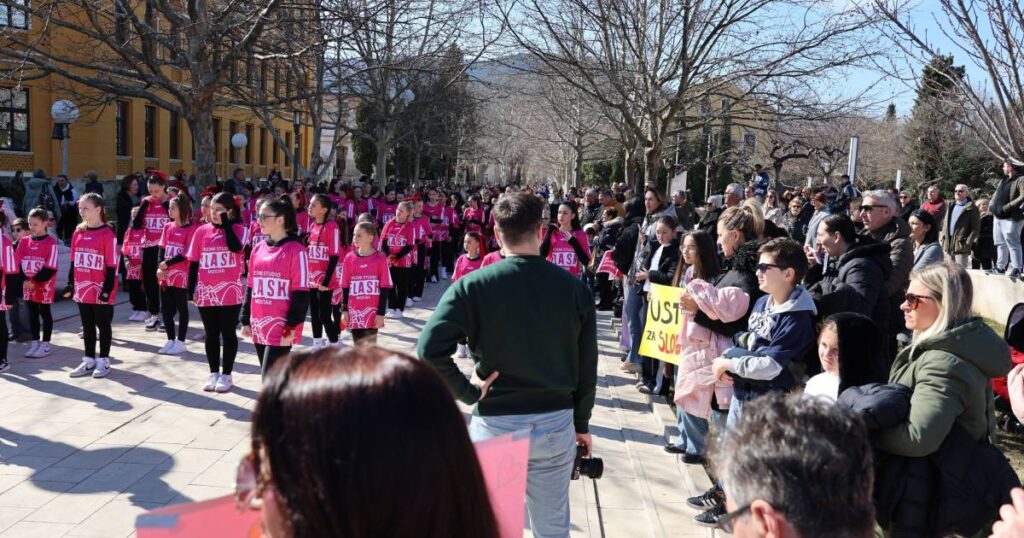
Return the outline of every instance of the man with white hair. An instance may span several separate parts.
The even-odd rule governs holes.
[[[973,247],[980,233],[980,214],[970,196],[970,192],[967,186],[963,184],[957,184],[954,190],[954,203],[948,208],[947,217],[943,220],[941,238],[944,250],[951,259],[965,268],[970,268],[970,258]]]
[[[739,183],[731,183],[725,188],[724,201],[726,208],[739,206],[744,199],[745,187]]]
[[[584,226],[592,223],[598,226],[602,219],[603,207],[598,198],[596,189],[590,187],[586,192],[584,198],[584,202],[579,209],[580,223]]]
[[[897,216],[898,204],[887,190],[873,190],[864,194],[863,201],[859,209],[859,214],[865,226],[862,234],[871,236],[875,240],[889,245],[892,270],[886,283],[886,294],[891,301],[890,327],[885,328],[890,336],[889,341],[890,361],[895,357],[895,336],[903,330],[903,317],[898,307],[905,299],[904,295],[909,282],[909,277],[914,261],[914,246],[910,234],[910,227],[908,223]]]

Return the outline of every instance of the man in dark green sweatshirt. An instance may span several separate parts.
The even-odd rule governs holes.
[[[584,446],[589,455],[591,442],[588,426],[595,397],[597,356],[596,317],[593,295],[581,280],[539,256],[543,230],[541,219],[543,201],[527,194],[512,194],[504,196],[494,207],[495,230],[507,255],[505,260],[473,272],[459,280],[447,290],[421,334],[418,345],[419,356],[437,369],[460,401],[474,406],[469,435],[476,441],[522,430],[529,431],[531,442],[527,488],[527,511],[534,536],[541,538],[569,536],[569,513],[568,486],[577,444]],[[466,338],[475,364],[473,379],[467,379],[451,358],[459,342]]]

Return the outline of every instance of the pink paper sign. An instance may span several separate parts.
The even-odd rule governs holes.
[[[623,277],[623,275],[615,265],[612,256],[613,251],[609,250],[604,253],[598,266],[597,273],[608,273],[612,279],[619,279]]]
[[[525,500],[530,441],[529,432],[518,432],[475,443],[477,455],[499,526],[501,538],[519,538],[523,536],[525,513]]]
[[[251,510],[240,512],[236,508],[233,496],[226,496],[205,501],[171,506],[151,511],[136,517],[137,538],[191,537],[246,538],[260,538],[262,534],[259,511]]]

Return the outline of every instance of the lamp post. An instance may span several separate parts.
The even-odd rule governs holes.
[[[239,167],[242,167],[242,161],[241,157],[242,153],[242,149],[248,144],[247,136],[243,133],[234,133],[230,139],[231,145],[236,149],[236,161]]]
[[[68,100],[57,100],[51,107],[51,116],[54,121],[53,139],[58,139],[62,141],[62,174],[67,176],[68,172],[68,150],[69,126],[79,118],[79,109],[76,104]]]
[[[292,166],[293,176],[293,187],[297,184],[298,180],[299,148],[300,148],[299,139],[299,131],[301,123],[301,111],[296,108],[293,112],[293,118],[294,134],[295,140]]]

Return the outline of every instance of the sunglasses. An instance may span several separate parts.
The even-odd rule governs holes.
[[[733,534],[734,530],[735,522],[738,518],[750,511],[750,505],[746,505],[732,512],[727,513],[721,516],[717,520],[716,525],[718,529],[730,534]]]
[[[261,476],[257,468],[254,454],[250,453],[243,457],[238,466],[236,473],[235,496],[236,507],[240,513],[247,510],[259,510],[262,506],[261,495],[267,484],[267,480]]]
[[[787,269],[787,267],[782,265],[765,263],[758,263],[756,267],[757,271],[761,273],[766,273],[769,269],[773,268],[781,270]]]
[[[870,212],[875,209],[878,208],[884,207],[885,206],[867,205],[861,205],[858,209],[859,212]]]
[[[921,300],[926,300],[937,301],[933,298],[928,296],[923,295],[919,295],[908,292],[905,295],[905,301],[911,310],[916,310],[920,304]]]

